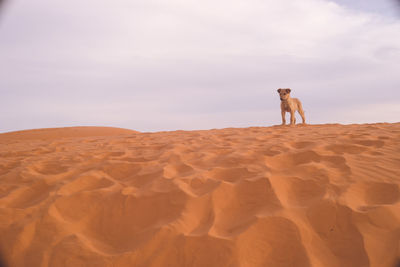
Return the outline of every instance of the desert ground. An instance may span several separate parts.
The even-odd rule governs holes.
[[[211,130],[142,133],[124,129],[97,127],[81,127],[31,130],[0,134],[0,253],[4,266],[23,267],[93,266],[178,267],[184,266],[209,267],[307,267],[396,267],[400,262],[400,123],[376,123],[378,124],[345,125],[335,124],[215,129]]]

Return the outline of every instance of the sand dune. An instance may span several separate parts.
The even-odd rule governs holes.
[[[16,140],[21,141],[39,139],[46,140],[55,139],[83,137],[106,136],[113,136],[126,134],[133,133],[137,133],[137,131],[126,129],[121,128],[103,127],[92,127],[83,126],[79,127],[52,128],[50,128],[27,130],[18,131],[0,134],[0,141],[8,142],[11,140]]]
[[[219,130],[142,133],[121,129],[89,127],[75,128],[43,129],[0,134],[0,253],[9,266],[51,267],[56,266],[143,266],[256,267],[260,266],[387,267],[398,267],[400,256],[400,123],[393,124],[343,125],[318,125],[287,127],[256,127],[240,129],[232,128]]]

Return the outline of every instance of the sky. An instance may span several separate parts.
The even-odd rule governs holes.
[[[2,7],[0,15],[0,132],[39,128],[75,126],[112,126],[144,131],[183,130],[277,125],[281,123],[278,88],[292,88],[292,97],[298,97],[303,103],[308,124],[332,123],[400,122],[400,5],[394,0],[335,0],[204,0],[200,2],[192,0],[84,0],[8,0]]]

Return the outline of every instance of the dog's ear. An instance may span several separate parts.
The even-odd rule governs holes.
[[[287,88],[286,91],[288,93],[292,92],[291,91],[291,89]]]
[[[280,93],[282,89],[278,89],[277,92]]]

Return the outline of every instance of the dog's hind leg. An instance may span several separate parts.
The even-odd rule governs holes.
[[[305,117],[305,113],[302,106],[301,102],[299,102],[298,109],[299,114],[301,115],[303,125],[304,124],[306,124]]]
[[[296,112],[292,111],[290,113],[290,117],[291,123],[289,124],[294,125],[295,125],[296,122],[295,113]]]

